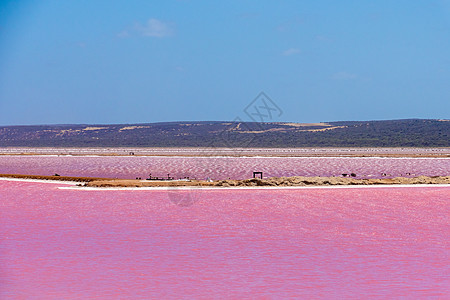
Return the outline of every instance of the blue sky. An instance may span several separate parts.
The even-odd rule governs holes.
[[[367,120],[413,118],[450,118],[450,0],[346,1],[195,1],[186,0],[170,1],[2,1],[0,5],[0,125],[82,123],[137,123],[166,121],[247,119],[243,110],[262,90],[282,109],[283,114],[272,121],[312,122],[342,120]]]

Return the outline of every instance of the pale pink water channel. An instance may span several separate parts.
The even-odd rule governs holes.
[[[343,173],[356,173],[358,177],[380,177],[383,172],[389,177],[400,176],[416,176],[420,175],[435,176],[448,176],[450,172],[450,158],[392,158],[330,157],[148,157],[102,156],[98,157],[80,156],[0,156],[0,174],[52,175],[56,173],[65,176],[113,177],[133,179],[137,177],[147,178],[150,173],[154,176],[166,177],[169,173],[171,177],[182,178],[187,176],[191,178],[204,179],[208,177],[215,179],[243,179],[252,177],[252,171],[263,171],[265,177],[280,176],[339,176]]]
[[[9,181],[0,180],[0,299],[78,299],[195,298],[340,298],[447,298],[450,293],[449,268],[449,244],[450,187],[393,187],[349,188],[264,189],[177,190],[169,192],[165,190],[76,190],[58,189],[62,184]],[[176,199],[190,195],[193,201],[182,207]]]

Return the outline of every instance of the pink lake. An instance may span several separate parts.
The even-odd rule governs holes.
[[[447,298],[450,293],[449,266],[449,245],[450,187],[433,186],[403,187],[270,189],[164,190],[86,190],[60,189],[64,184],[12,181],[0,180],[0,299],[106,299],[167,298],[171,299],[314,298]]]
[[[390,158],[356,157],[194,157],[118,156],[39,156],[1,155],[0,160],[0,174],[52,175],[56,173],[63,176],[112,177],[133,179],[137,177],[147,178],[150,173],[154,176],[165,177],[169,174],[174,177],[179,178],[187,177],[201,179],[209,178],[216,179],[243,179],[252,177],[252,171],[263,171],[265,177],[296,176],[339,176],[343,173],[356,173],[358,177],[371,178],[381,177],[381,173],[386,173],[388,177],[402,176],[406,177],[423,175],[430,176],[448,176],[450,172],[450,158]]]

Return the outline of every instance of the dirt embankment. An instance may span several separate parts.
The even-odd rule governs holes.
[[[380,179],[361,179],[337,177],[309,177],[295,176],[293,177],[276,177],[265,179],[260,179],[256,178],[244,180],[224,180],[216,182],[216,186],[292,186],[305,186],[338,185],[369,185],[392,184],[450,184],[450,176],[443,177],[441,176],[430,177],[424,176],[420,176],[412,178],[401,177]]]
[[[223,180],[210,182],[204,181],[153,181],[131,180],[99,180],[87,182],[84,186],[93,187],[170,187],[193,186],[202,187],[237,187],[260,186],[313,186],[353,185],[370,185],[393,184],[450,184],[450,176],[443,177],[439,176],[432,177],[422,176],[411,178],[400,177],[389,179],[360,179],[336,177],[304,177],[297,176],[293,177],[276,177],[265,179],[259,179],[257,178],[241,180]]]
[[[111,178],[89,177],[80,177],[64,176],[54,175],[50,176],[38,175],[13,174],[12,174],[0,174],[0,178],[9,178],[26,179],[47,180],[65,181],[82,182],[101,181],[105,181],[116,180]]]
[[[185,186],[196,187],[239,187],[262,186],[281,186],[322,186],[355,185],[412,184],[450,184],[450,176],[435,176],[431,177],[425,176],[420,176],[411,178],[403,177],[376,179],[358,179],[346,177],[305,177],[301,176],[287,177],[275,177],[264,179],[254,178],[250,179],[238,180],[202,181],[201,180],[179,181],[164,181],[142,180],[115,179],[111,178],[81,177],[57,176],[23,175],[21,174],[0,174],[0,177],[9,178],[29,179],[50,180],[80,182],[82,186],[93,187],[181,187]]]
[[[112,180],[98,180],[87,182],[82,186],[93,187],[181,187],[185,186],[200,187],[206,187],[217,186],[217,182],[199,181],[195,180],[187,181],[155,181],[135,180],[117,179]]]

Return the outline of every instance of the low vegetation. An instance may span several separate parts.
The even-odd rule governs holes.
[[[220,122],[182,122],[114,125],[52,125],[30,126],[12,126],[0,127],[0,147],[9,146],[46,147],[245,147],[400,147],[450,147],[450,122],[445,120],[429,120],[409,119],[407,120],[334,122],[309,124],[293,123]]]

